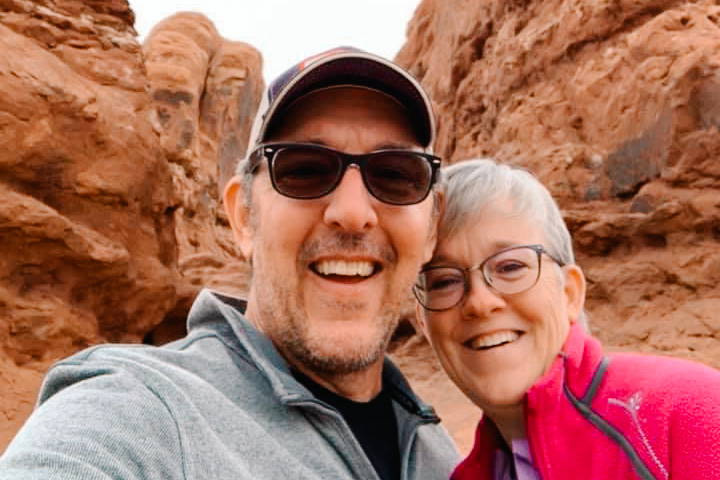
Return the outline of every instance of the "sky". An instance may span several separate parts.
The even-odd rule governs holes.
[[[204,14],[211,19],[222,36],[230,40],[247,42],[261,51],[264,61],[263,73],[267,83],[287,69],[304,58],[340,45],[350,45],[392,59],[404,43],[406,28],[420,0],[130,0],[130,5],[136,15],[135,27],[142,41],[155,24],[178,11],[196,11]]]

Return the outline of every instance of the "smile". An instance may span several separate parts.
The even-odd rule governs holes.
[[[360,281],[370,277],[377,273],[380,269],[379,264],[366,260],[351,260],[329,259],[325,259],[314,262],[310,265],[310,269],[315,273],[326,279],[341,281]]]
[[[504,330],[476,336],[463,343],[464,346],[473,350],[485,350],[509,344],[514,342],[520,338],[522,332],[511,330]]]

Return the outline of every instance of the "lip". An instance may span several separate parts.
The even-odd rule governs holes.
[[[307,263],[307,268],[315,277],[327,282],[335,284],[356,284],[363,283],[375,278],[385,269],[382,261],[375,257],[367,256],[326,255],[321,257],[315,258]],[[372,264],[373,269],[371,274],[366,276],[358,275],[323,274],[318,271],[317,266],[322,262],[343,262],[347,263],[366,262]]]
[[[521,340],[526,332],[522,330],[510,328],[496,328],[498,329],[487,330],[475,333],[467,338],[461,343],[463,347],[474,352],[483,352],[496,350],[506,346],[512,345]],[[497,339],[502,343],[486,347],[474,347],[474,345],[480,338],[489,338],[497,335]],[[516,338],[510,341],[502,341],[503,337],[508,338],[514,335],[518,335]]]

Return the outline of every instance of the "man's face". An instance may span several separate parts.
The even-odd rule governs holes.
[[[265,161],[254,180],[249,217],[248,245],[252,253],[253,277],[247,312],[248,318],[270,337],[290,363],[310,371],[327,374],[344,374],[362,370],[381,360],[399,313],[399,306],[406,296],[420,266],[431,254],[435,228],[431,195],[417,205],[399,206],[382,203],[367,192],[358,168],[349,167],[335,190],[321,199],[293,199],[280,195],[272,188]],[[421,150],[404,109],[390,97],[371,90],[352,87],[337,87],[312,93],[296,102],[285,114],[270,141],[318,143],[353,155],[389,148]]]

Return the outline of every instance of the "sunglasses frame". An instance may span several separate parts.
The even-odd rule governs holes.
[[[366,154],[350,154],[321,145],[311,143],[289,142],[272,142],[258,145],[249,157],[249,164],[248,169],[250,173],[255,173],[260,165],[262,158],[266,159],[272,185],[276,192],[289,198],[307,200],[320,198],[329,194],[335,190],[340,183],[349,165],[356,165],[360,171],[364,186],[373,197],[384,203],[392,205],[412,205],[422,202],[429,194],[437,179],[437,173],[441,165],[440,157],[427,153],[413,150],[393,149],[386,149],[374,151]],[[336,181],[321,193],[313,196],[294,196],[280,190],[276,183],[273,167],[277,154],[284,149],[293,147],[305,148],[330,153],[338,157],[342,163]],[[422,197],[409,203],[394,202],[378,197],[369,185],[366,176],[365,166],[372,157],[389,153],[395,153],[408,154],[423,158],[428,164],[430,168],[430,177],[427,188]]]

